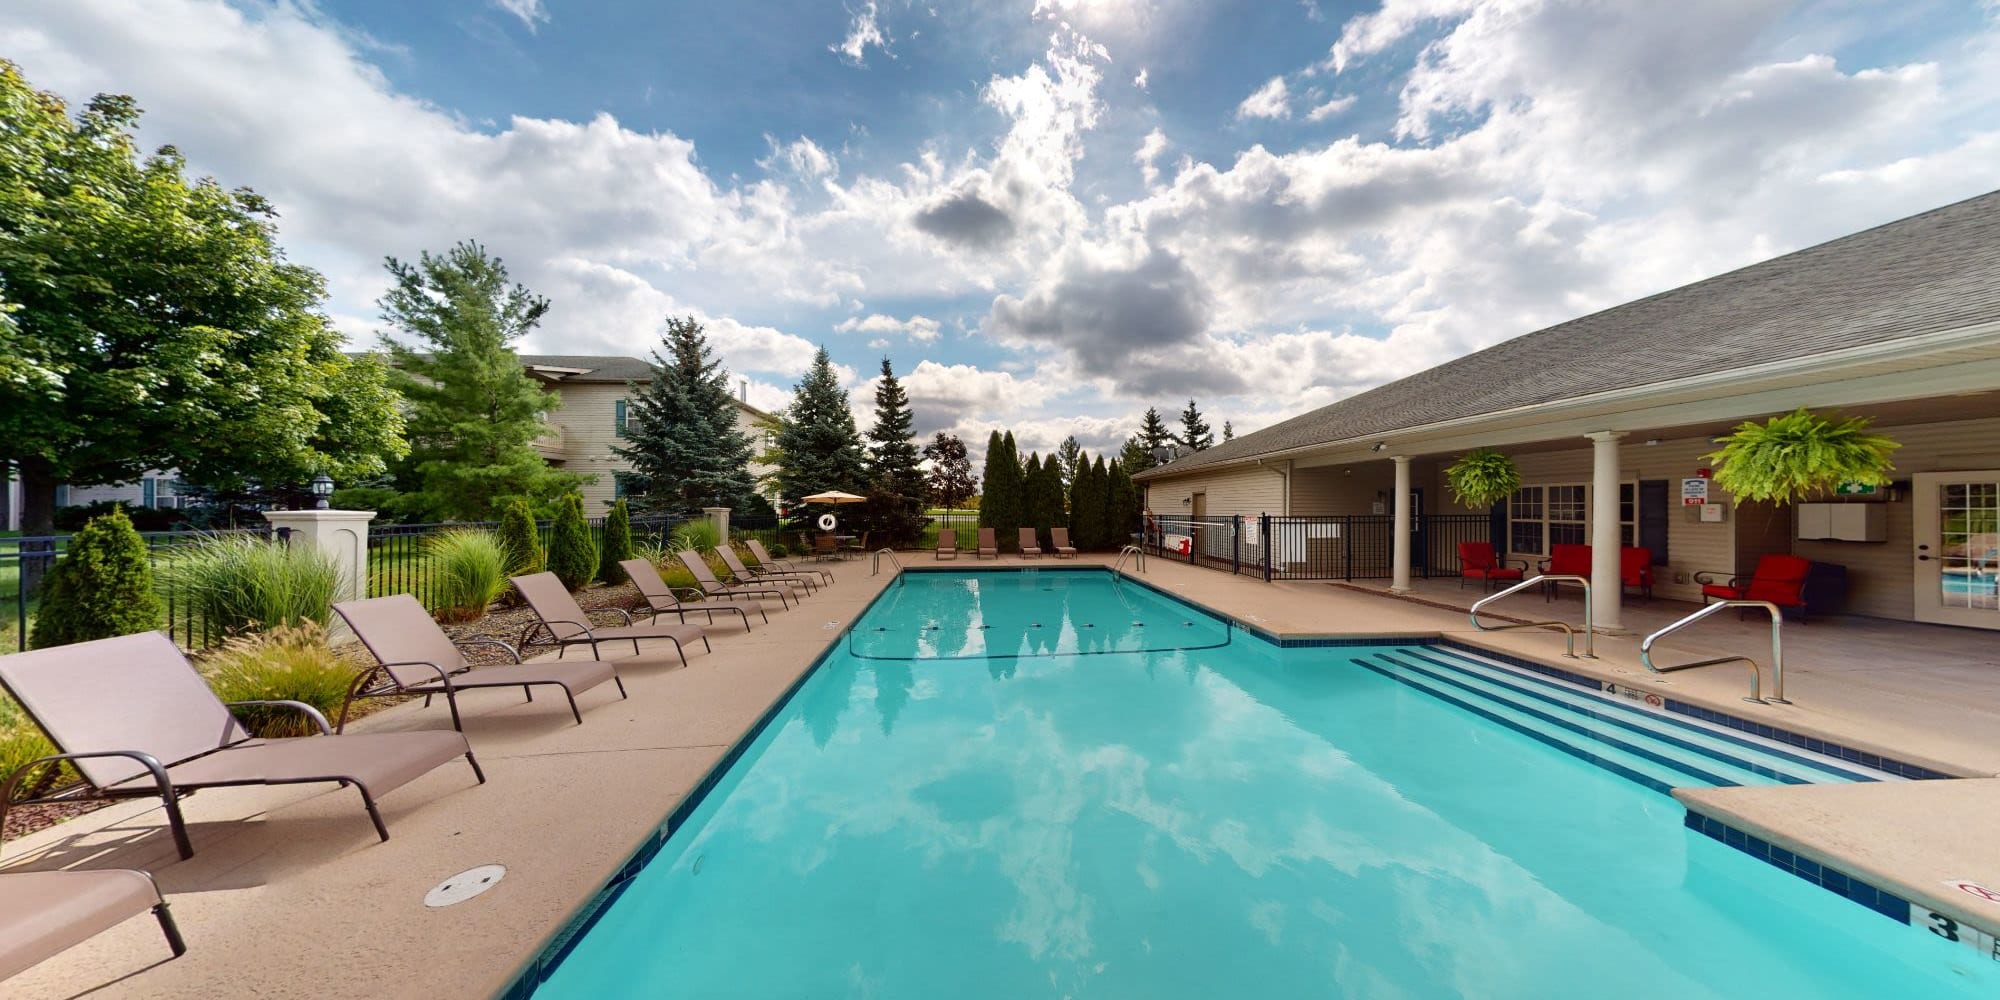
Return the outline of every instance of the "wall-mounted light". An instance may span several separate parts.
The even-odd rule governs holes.
[[[1645,446],[1657,446],[1663,443],[1661,438],[1649,438],[1643,442]]]
[[[1183,505],[1191,505],[1191,496],[1183,497],[1182,501]]]
[[[1348,477],[1352,477],[1353,471],[1351,467],[1343,469],[1343,476]]]
[[[1378,442],[1372,446],[1371,451],[1372,452],[1378,453],[1384,450],[1387,446],[1386,441],[1382,442]]]

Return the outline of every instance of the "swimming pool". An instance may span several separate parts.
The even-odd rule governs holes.
[[[1681,807],[1660,789],[1692,784],[1883,779],[1873,772],[1732,734],[1674,722],[1445,648],[1401,645],[1285,649],[1104,571],[907,573],[876,602],[540,985],[536,997],[1148,997],[1965,997],[1994,995],[1992,964],[1686,829]]]

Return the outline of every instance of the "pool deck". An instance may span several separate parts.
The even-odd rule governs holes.
[[[713,654],[695,653],[686,669],[654,648],[624,671],[629,701],[600,689],[582,696],[583,726],[545,697],[529,705],[496,691],[465,696],[466,730],[490,778],[475,786],[462,766],[446,766],[381,799],[393,839],[378,844],[352,791],[318,787],[210,789],[186,801],[197,856],[178,862],[154,804],[123,802],[4,845],[0,870],[137,867],[154,870],[191,945],[187,956],[170,962],[150,920],[134,919],[5,983],[7,997],[351,996],[448,998],[493,996],[753,727],[892,578],[851,561],[834,567],[838,583],[749,633],[717,624]],[[1944,884],[1962,879],[2000,888],[2000,847],[1989,833],[2000,818],[2000,728],[2000,645],[1987,633],[1847,620],[1787,629],[1789,706],[1744,704],[1748,674],[1740,667],[1702,668],[1658,684],[1637,662],[1637,636],[1599,636],[1597,661],[1563,659],[1561,635],[1548,631],[1475,632],[1460,611],[1322,583],[1273,583],[1152,559],[1139,579],[1277,636],[1442,637],[1690,703],[1977,780],[1693,790],[1680,794],[1689,807],[1877,882],[1975,927],[2000,928],[2000,906]],[[425,909],[421,896],[444,877],[487,862],[507,865],[507,878],[482,897],[446,909]],[[355,729],[383,731],[445,727],[444,709],[410,703],[365,719]],[[1682,658],[1762,640],[1763,629],[1730,623],[1674,646]],[[908,566],[969,569],[996,565],[963,557],[949,564],[906,553]],[[1542,600],[1524,595],[1508,600],[1503,613],[1540,616]],[[1449,582],[1418,595],[1437,604],[1452,604]],[[1642,625],[1641,611],[1628,607],[1627,624]]]

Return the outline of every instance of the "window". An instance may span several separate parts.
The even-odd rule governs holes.
[[[627,425],[628,405],[627,400],[621,399],[615,402],[615,435],[620,438],[627,437]]]
[[[1630,482],[1620,483],[1620,531],[1621,545],[1628,547],[1637,546],[1637,484]]]
[[[1509,501],[1509,549],[1516,554],[1546,554],[1551,546],[1562,544],[1590,544],[1589,517],[1589,487],[1583,484],[1553,484],[1520,487]],[[1637,515],[1637,484],[1628,482],[1620,484],[1620,545],[1633,546],[1638,536]]]
[[[60,507],[70,506],[70,488],[66,485],[57,485],[55,493],[55,506]]]
[[[634,473],[618,471],[613,473],[613,483],[614,499],[632,496],[643,495],[640,478]]]
[[[147,477],[142,480],[142,493],[141,506],[148,508],[156,508],[158,504],[159,493],[158,488],[159,482],[157,478]]]
[[[1587,511],[1587,488],[1581,484],[1547,486],[1547,539],[1549,545],[1566,544],[1588,544]]]
[[[1544,534],[1544,488],[1539,486],[1525,486],[1516,490],[1509,502],[1509,548],[1511,552],[1527,554],[1541,554],[1545,551]]]

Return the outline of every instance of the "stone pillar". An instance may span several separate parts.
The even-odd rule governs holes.
[[[1391,456],[1394,467],[1392,567],[1392,581],[1390,589],[1392,593],[1406,593],[1410,591],[1413,528],[1411,506],[1411,489],[1410,456]]]
[[[1626,435],[1621,431],[1599,431],[1585,435],[1593,444],[1593,472],[1590,516],[1591,572],[1594,624],[1600,632],[1623,634],[1621,607],[1622,603],[1620,497],[1621,477],[1619,443]]]
[[[715,524],[720,542],[726,545],[730,540],[730,520],[731,508],[723,507],[710,507],[703,509],[706,516]]]
[[[340,584],[335,596],[337,601],[355,600],[366,596],[368,573],[368,525],[375,515],[373,511],[323,510],[265,511],[264,517],[275,528],[290,529],[289,544],[311,546],[332,556],[340,572]]]

